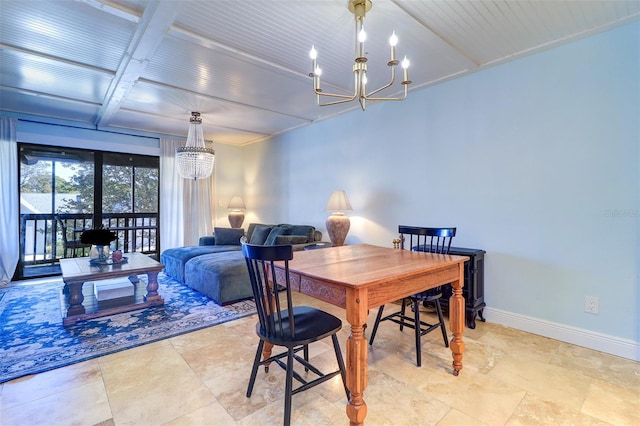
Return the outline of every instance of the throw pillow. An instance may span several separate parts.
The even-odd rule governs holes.
[[[240,240],[243,235],[244,237],[244,229],[240,228],[221,228],[215,227],[214,230],[215,241],[215,245],[240,245]]]
[[[308,225],[290,225],[290,230],[289,235],[302,235],[307,237],[309,242],[313,242],[315,238],[315,227]]]
[[[284,245],[303,244],[308,242],[308,238],[306,236],[298,235],[280,235],[275,237],[275,245]]]
[[[250,244],[259,245],[264,245],[267,238],[273,226],[261,225],[255,225],[251,238],[249,242]]]
[[[272,228],[264,243],[264,245],[274,245],[277,236],[286,235],[289,233],[289,229],[285,227],[279,226],[275,226],[277,227]]]

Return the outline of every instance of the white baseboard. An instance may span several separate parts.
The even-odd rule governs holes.
[[[640,342],[630,340],[552,322],[497,309],[486,307],[483,313],[487,321],[550,338],[610,354],[622,357],[636,361],[640,361]]]

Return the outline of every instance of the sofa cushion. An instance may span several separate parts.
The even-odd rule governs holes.
[[[307,237],[307,242],[313,242],[315,239],[315,227],[308,225],[298,225],[282,224],[281,226],[287,226],[289,229],[289,235],[303,235]]]
[[[190,246],[167,249],[161,253],[161,262],[164,266],[165,272],[168,275],[181,282],[185,283],[185,264],[194,257],[214,253],[218,253],[230,251],[240,251],[242,247],[238,245],[226,246],[214,246]]]
[[[215,245],[240,245],[240,239],[244,234],[244,229],[240,228],[221,228],[215,227],[214,230],[215,241]]]
[[[256,226],[261,225],[272,227],[277,226],[274,224],[265,224],[257,223],[251,222],[253,223],[250,223],[247,229],[246,238],[250,241],[253,234],[253,232]]]
[[[257,245],[264,245],[265,242],[273,226],[267,225],[256,224],[251,235],[249,243]]]
[[[185,285],[207,296],[220,305],[231,303],[235,301],[253,297],[250,281],[245,260],[242,252],[235,252],[220,253],[198,256],[188,261],[185,266]]]
[[[299,235],[280,235],[275,238],[275,245],[288,245],[301,244],[308,243],[309,241],[307,236]]]
[[[274,245],[276,240],[277,235],[278,236],[287,235],[289,234],[289,228],[282,226],[277,226],[272,228],[269,234],[264,243],[264,245]]]
[[[202,246],[215,245],[215,236],[211,235],[204,235],[206,236],[201,236],[199,239],[199,246]]]

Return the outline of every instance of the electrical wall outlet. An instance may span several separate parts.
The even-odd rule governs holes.
[[[588,313],[595,314],[597,315],[599,312],[599,298],[591,296],[586,296],[585,299],[585,306],[584,311]]]

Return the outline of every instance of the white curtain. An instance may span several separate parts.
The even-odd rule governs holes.
[[[2,194],[0,198],[0,285],[4,285],[9,283],[15,271],[19,258],[19,211],[18,166],[16,132],[17,118],[0,117],[0,190]]]
[[[161,138],[160,143],[160,245],[161,252],[170,248],[179,247],[184,245],[184,204],[182,200],[184,199],[184,186],[182,180],[177,171],[175,164],[175,151],[177,147],[184,145],[184,141],[180,141]]]
[[[215,221],[215,168],[210,178],[193,181],[182,178],[177,171],[175,163],[175,149],[185,144],[184,140],[163,139],[160,142],[160,172],[161,176],[160,189],[160,218],[161,252],[169,248],[197,245],[200,236],[212,234]]]

